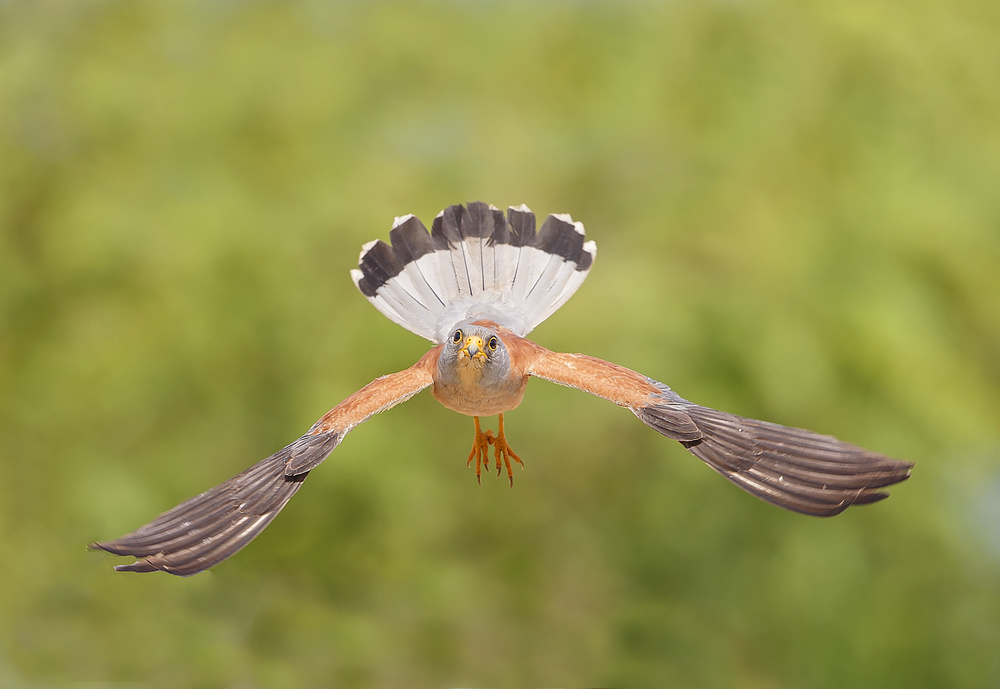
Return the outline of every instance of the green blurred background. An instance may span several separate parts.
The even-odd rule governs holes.
[[[94,1],[0,3],[0,686],[284,687],[289,686],[987,687],[1000,685],[1000,12],[997,2],[609,2],[507,3],[139,2]],[[428,222],[444,206],[476,199],[574,215],[601,247],[594,271],[576,297],[532,334],[544,346],[608,358],[662,380],[690,399],[739,413],[827,432],[918,464],[889,501],[823,521],[783,512],[742,493],[626,411],[538,380],[506,425],[527,470],[479,487],[465,465],[473,424],[423,394],[355,430],[264,534],[237,557],[194,579],[114,574],[112,556],[85,551],[88,541],[116,537],[287,444],[334,404],[378,375],[410,366],[429,345],[383,318],[357,293],[348,275],[364,241],[387,237],[393,216],[413,212]]]

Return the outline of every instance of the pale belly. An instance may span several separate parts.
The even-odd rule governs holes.
[[[435,382],[432,391],[434,397],[445,407],[463,414],[473,416],[491,416],[507,412],[517,407],[522,400],[527,382],[526,378],[509,382],[499,386],[481,386],[473,384]]]

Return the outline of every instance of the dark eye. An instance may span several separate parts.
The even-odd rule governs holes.
[[[456,330],[454,334],[453,333],[452,341],[457,344],[457,343],[461,342],[463,335],[461,330]]]
[[[497,346],[497,339],[495,336],[490,338],[487,344],[488,347],[491,351],[496,350]]]

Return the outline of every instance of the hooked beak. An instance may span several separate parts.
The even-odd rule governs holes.
[[[484,350],[484,344],[482,338],[474,336],[470,336],[466,338],[464,346],[460,351],[465,354],[471,359],[476,360],[483,360],[486,358],[486,354]]]

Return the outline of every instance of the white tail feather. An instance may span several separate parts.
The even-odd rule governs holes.
[[[350,271],[355,283],[374,306],[393,322],[436,343],[442,343],[456,323],[472,318],[492,319],[523,337],[567,301],[585,280],[597,251],[594,241],[584,242],[584,227],[566,215],[551,215],[537,234],[534,225],[534,217],[525,205],[509,209],[507,219],[498,209],[477,202],[448,208],[437,216],[431,233],[412,215],[396,217],[391,234],[392,246],[376,240],[363,246],[358,269]]]

